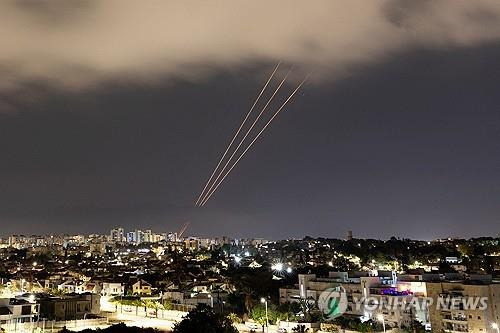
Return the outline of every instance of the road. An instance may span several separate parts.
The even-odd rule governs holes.
[[[172,331],[175,323],[180,321],[187,313],[178,311],[160,311],[157,315],[161,318],[155,318],[150,309],[145,312],[143,307],[136,308],[135,306],[117,306],[109,301],[108,299],[101,297],[101,310],[107,312],[110,322],[110,324],[122,322],[128,326],[145,327],[149,327],[154,328],[168,332]],[[247,325],[239,324],[235,325],[239,332],[246,333],[250,332],[251,328]],[[277,332],[277,327],[273,325],[270,325],[269,330],[264,332],[274,333]],[[262,328],[260,326],[254,331],[258,332],[262,332]]]

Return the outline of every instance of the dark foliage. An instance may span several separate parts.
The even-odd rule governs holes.
[[[109,327],[104,329],[98,329],[94,330],[90,329],[86,329],[78,332],[89,333],[97,333],[95,332],[104,333],[157,333],[162,332],[156,329],[151,328],[129,327],[122,323],[121,323]],[[67,333],[74,332],[65,328],[60,331],[60,333]]]
[[[199,305],[198,307],[188,313],[188,315],[179,323],[175,326],[173,332],[176,333],[237,333],[237,330],[227,318],[214,312],[211,308],[205,305]]]

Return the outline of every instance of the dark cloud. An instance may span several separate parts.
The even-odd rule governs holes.
[[[312,235],[342,237],[349,228],[358,236],[383,237],[394,235],[423,238],[496,234],[499,212],[500,120],[497,107],[500,102],[498,93],[500,45],[490,44],[481,47],[434,51],[424,50],[407,52],[382,64],[354,68],[353,74],[340,81],[325,81],[319,85],[308,85],[249,153],[210,203],[203,209],[195,209],[192,204],[232,132],[251,103],[262,78],[272,65],[253,66],[239,71],[222,72],[200,81],[168,80],[152,83],[105,85],[99,89],[80,92],[63,92],[46,88],[44,100],[0,117],[0,185],[0,216],[3,234],[21,232],[103,232],[116,225],[132,228],[152,228],[156,230],[175,230],[186,220],[192,220],[190,234],[277,237]]]
[[[181,2],[155,1],[90,0],[60,1],[9,0],[0,3],[1,41],[0,67],[2,76],[0,88],[6,95],[18,90],[25,94],[26,83],[43,81],[62,89],[81,89],[112,80],[120,82],[140,80],[150,82],[171,78],[200,79],[217,70],[245,67],[248,63],[280,59],[307,67],[321,67],[316,75],[337,78],[352,65],[382,61],[388,56],[415,47],[438,47],[472,46],[500,39],[500,3],[495,0],[448,0],[426,1],[390,0],[371,1],[359,0],[339,1],[321,0],[312,2],[296,1],[268,1],[265,6],[258,2],[238,2],[226,0],[215,3],[186,0]]]

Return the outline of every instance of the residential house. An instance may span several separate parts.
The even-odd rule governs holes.
[[[38,316],[39,310],[39,304],[35,302],[30,302],[26,300],[21,299],[9,298],[0,299],[0,331],[6,330],[10,330],[14,327],[19,323],[30,322],[34,320],[34,318]]]
[[[118,282],[103,282],[102,284],[101,295],[104,296],[124,296],[125,288],[125,287],[122,283]]]
[[[151,295],[152,293],[152,288],[151,284],[141,279],[139,279],[134,283],[132,285],[132,293],[136,295]]]
[[[84,319],[89,314],[98,315],[100,312],[100,295],[86,293],[88,294],[78,294],[66,295],[62,297],[50,297],[46,296],[39,299],[40,307],[40,316],[52,320],[67,320]]]

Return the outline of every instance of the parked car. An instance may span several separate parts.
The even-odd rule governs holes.
[[[254,330],[256,330],[260,327],[255,323],[247,323],[246,325],[249,329]]]

